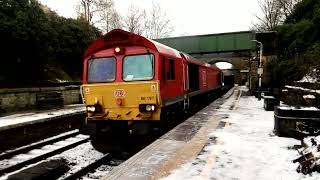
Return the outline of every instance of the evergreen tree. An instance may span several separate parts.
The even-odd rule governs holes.
[[[97,29],[81,19],[69,19],[59,16],[45,7],[39,4],[37,0],[0,0],[0,25],[1,53],[0,64],[0,82],[31,83],[59,79],[67,79],[71,77],[76,80],[80,80],[82,65],[82,55],[89,42],[97,38],[100,33]]]

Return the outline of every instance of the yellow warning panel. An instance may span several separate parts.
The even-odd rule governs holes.
[[[82,89],[85,102],[86,106],[93,106],[96,104],[102,105],[102,114],[98,112],[90,113],[90,119],[94,119],[94,117],[113,120],[160,120],[161,101],[160,97],[159,86],[159,81],[138,81],[134,82],[108,83],[87,84],[83,85]],[[139,106],[143,104],[151,104],[156,106],[156,108],[152,108],[152,112],[139,111]]]

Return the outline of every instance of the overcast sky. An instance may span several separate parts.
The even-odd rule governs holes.
[[[254,15],[260,13],[257,1],[259,0],[114,0],[116,7],[120,14],[124,15],[127,8],[132,4],[138,6],[147,10],[151,8],[153,2],[159,3],[162,9],[166,12],[174,27],[174,31],[173,36],[206,34],[227,32],[242,31],[249,30],[253,21],[255,20]],[[75,17],[75,5],[79,0],[39,0],[41,3],[46,5],[59,14],[66,17]]]

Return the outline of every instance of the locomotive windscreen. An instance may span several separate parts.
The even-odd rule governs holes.
[[[142,55],[133,55],[127,56],[124,58],[123,73],[123,80],[127,81],[144,80],[149,80],[153,79],[153,71],[154,58],[152,54],[144,54]]]
[[[89,83],[96,82],[110,82],[115,80],[116,60],[114,57],[109,57],[105,58],[100,58],[90,59],[88,62],[88,75],[87,79]]]

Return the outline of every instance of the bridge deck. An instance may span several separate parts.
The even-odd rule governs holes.
[[[251,41],[256,38],[256,34],[251,31],[244,31],[240,32],[225,33],[217,34],[200,35],[192,36],[188,36],[168,38],[160,39],[156,39],[156,41],[179,50],[190,54],[211,53],[229,52],[242,51],[247,51],[256,50],[256,43]]]

